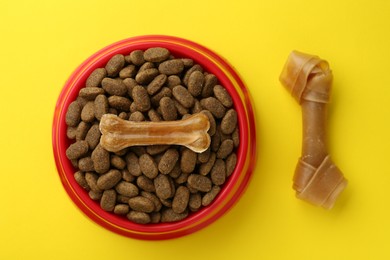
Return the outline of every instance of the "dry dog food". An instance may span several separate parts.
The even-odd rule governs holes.
[[[227,90],[220,85],[215,75],[205,72],[201,66],[190,59],[173,57],[168,49],[156,47],[145,50],[135,50],[127,55],[117,54],[110,59],[104,68],[95,69],[86,80],[85,87],[81,89],[76,100],[69,105],[66,116],[67,136],[74,141],[65,152],[67,156],[77,170],[74,175],[76,182],[87,191],[91,199],[97,201],[103,210],[126,217],[130,221],[141,224],[179,221],[185,218],[191,213],[211,204],[218,195],[224,184],[236,167],[237,157],[235,150],[239,145],[238,117],[232,99]],[[138,122],[147,121],[159,122],[182,120],[203,112],[202,118],[211,124],[207,134],[212,139],[209,148],[203,152],[198,153],[186,147],[177,145],[164,145],[133,146],[113,152],[106,150],[100,143],[101,133],[98,127],[103,116],[112,113],[122,120]]]

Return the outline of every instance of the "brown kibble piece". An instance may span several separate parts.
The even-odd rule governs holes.
[[[103,115],[107,113],[108,113],[108,100],[106,96],[102,94],[103,95],[99,95],[95,98],[94,105],[95,116],[99,121]]]
[[[125,181],[121,181],[116,185],[115,189],[118,193],[128,197],[130,198],[134,197],[138,195],[138,188],[133,183]]]
[[[210,111],[215,117],[219,119],[223,117],[225,115],[226,109],[222,104],[220,101],[213,97],[209,97],[201,100],[200,99],[201,106],[205,109]]]
[[[66,156],[71,160],[80,158],[86,155],[88,151],[88,143],[85,141],[81,140],[74,143],[69,146],[66,151]]]
[[[131,78],[127,78],[122,81],[123,83],[127,88],[127,93],[132,99],[132,91],[135,86],[139,84],[134,80],[136,79]]]
[[[211,154],[210,146],[206,151],[203,152],[198,154],[198,158],[197,159],[198,163],[202,163],[200,164],[208,162]]]
[[[69,140],[70,139],[75,139],[76,137],[76,135],[77,127],[68,126],[67,128],[67,132],[66,134]]]
[[[108,61],[105,67],[108,76],[113,77],[117,75],[118,75],[119,71],[124,67],[125,63],[124,55],[120,54],[116,54]]]
[[[129,211],[130,210],[129,205],[125,204],[118,204],[116,205],[115,206],[113,212],[118,215],[126,215]]]
[[[123,82],[123,81],[119,79],[105,78],[102,81],[102,87],[108,94],[113,95],[120,96],[124,96],[127,94],[128,90],[126,86]]]
[[[217,152],[220,146],[221,142],[221,132],[218,130],[217,129],[215,133],[211,138],[211,142],[210,146],[212,151]]]
[[[166,82],[167,87],[172,88],[178,85],[181,85],[181,80],[179,76],[175,75],[170,75],[167,79],[167,84]]]
[[[131,113],[129,117],[129,121],[139,122],[144,121],[145,121],[145,118],[143,114],[139,111],[134,111],[136,112]]]
[[[178,178],[182,173],[180,168],[180,164],[179,161],[178,161],[173,168],[169,173],[170,176],[175,179],[176,178]],[[176,183],[176,180],[175,181]]]
[[[82,88],[79,92],[79,96],[86,99],[86,100],[91,101],[95,100],[96,97],[101,94],[104,94],[104,90],[102,88],[98,87],[88,87],[86,88]]]
[[[196,64],[194,65],[186,71],[182,80],[182,81],[186,87],[187,85],[188,87],[188,81],[191,74],[195,71],[199,71],[203,72],[203,68],[198,64]]]
[[[217,159],[212,169],[210,174],[213,184],[217,185],[221,185],[225,182],[226,178],[226,169],[225,162],[221,159]]]
[[[91,157],[93,161],[94,165],[94,168],[96,172],[102,174],[108,171],[110,167],[110,155],[108,151],[106,150],[105,150],[99,143],[93,151]]]
[[[90,128],[90,124],[83,121],[81,121],[78,126],[76,130],[76,137],[75,135],[76,141],[83,140],[85,139],[87,133]]]
[[[107,72],[106,69],[102,68],[98,68],[94,70],[87,79],[86,82],[86,86],[87,88],[92,87],[99,87],[101,83],[102,80],[107,76]]]
[[[225,159],[227,156],[231,154],[234,148],[234,145],[232,140],[230,139],[225,139],[221,144],[217,152],[217,158]]]
[[[129,199],[128,203],[131,209],[141,212],[149,213],[153,211],[155,207],[154,208],[154,203],[150,200],[142,196],[137,196]]]
[[[189,67],[193,66],[194,61],[192,59],[188,58],[182,58],[181,60],[183,61],[184,67],[188,68]]]
[[[87,183],[91,190],[96,192],[98,193],[102,193],[102,191],[97,185],[98,176],[95,174],[91,172],[87,172],[85,175],[85,179]]]
[[[202,198],[200,193],[193,193],[195,194],[191,194],[190,196],[188,205],[190,210],[194,212],[195,211],[199,210],[202,205]]]
[[[182,152],[181,153],[181,171],[185,173],[190,173],[194,171],[196,165],[197,159],[197,154],[193,151],[187,148],[183,148]]]
[[[204,85],[202,91],[202,97],[205,98],[212,96],[214,87],[218,82],[218,81],[215,75],[211,74],[206,74],[204,78]]]
[[[226,162],[226,177],[229,177],[233,172],[237,163],[237,157],[235,153],[231,153],[226,159],[225,164]]]
[[[100,201],[100,205],[103,210],[110,212],[114,210],[116,201],[116,194],[115,190],[111,189],[110,190],[106,190],[104,191]]]
[[[168,60],[161,63],[160,64],[158,68],[159,72],[166,75],[172,75],[179,74],[183,71],[184,67],[183,61],[180,59],[171,59],[173,60]]]
[[[123,79],[127,78],[131,78],[135,76],[137,71],[137,68],[132,64],[130,65],[129,65],[125,67],[121,70],[120,69],[119,76],[119,77]]]
[[[149,145],[148,147],[147,145],[146,152],[149,154],[153,156],[154,155],[160,154],[161,153],[167,150],[168,148],[169,150],[170,145]]]
[[[167,75],[163,74],[159,74],[161,75],[156,76],[148,85],[146,88],[149,95],[153,95],[159,91],[165,83],[167,79]]]
[[[155,48],[150,48],[145,51],[144,54],[144,58],[146,61],[155,62],[161,62],[169,58],[170,54],[169,50],[165,48],[157,47],[153,47]]]
[[[210,179],[202,175],[196,174],[191,174],[188,178],[188,180],[187,180],[189,184],[190,185],[194,188],[202,192],[207,192],[211,190],[211,188],[212,184]]]
[[[140,84],[147,84],[151,82],[158,74],[159,76],[159,71],[155,68],[149,68],[151,69],[146,69],[141,71],[140,69],[136,75],[135,80]]]
[[[204,81],[204,75],[202,72],[198,71],[194,71],[189,77],[188,82],[188,90],[194,97],[199,96],[202,92]]]
[[[74,173],[74,177],[77,183],[83,188],[88,191],[90,190],[90,188],[85,178],[85,176],[84,172],[80,171],[78,171]]]
[[[168,176],[163,174],[159,174],[154,180],[154,184],[156,191],[156,195],[161,199],[167,199],[173,196],[172,188],[170,182],[170,180]]]
[[[142,112],[144,112],[148,111],[151,107],[150,99],[148,94],[145,88],[141,86],[138,85],[133,88],[132,94],[134,102],[135,103],[138,110]]]
[[[213,89],[213,92],[215,96],[222,104],[223,105],[227,108],[228,108],[232,107],[233,103],[233,101],[230,95],[226,89],[220,85],[215,85]]]
[[[172,208],[175,213],[181,213],[185,211],[189,202],[190,192],[188,188],[184,186],[179,186],[176,192],[172,202]]]
[[[110,161],[112,166],[120,170],[124,169],[126,167],[126,163],[124,159],[121,157],[117,155],[111,155]]]
[[[89,130],[86,135],[85,140],[88,144],[90,150],[91,148],[91,150],[95,149],[98,144],[100,140],[101,132],[100,134],[99,126],[98,124],[93,124]]]
[[[87,123],[91,122],[95,119],[94,102],[92,101],[90,101],[86,103],[86,104],[83,108],[81,112],[81,117],[82,121],[87,122]]]
[[[150,120],[150,121],[157,122],[161,121],[162,119],[159,113],[157,113],[157,111],[153,109],[150,109],[148,112],[148,116]]]
[[[150,218],[149,214],[142,212],[135,211],[131,211],[126,215],[129,220],[138,224],[146,224],[151,222],[151,218]]]
[[[140,66],[145,62],[144,56],[144,52],[141,50],[135,50],[131,52],[129,56],[130,61],[135,65]]]
[[[139,162],[140,168],[143,174],[147,177],[151,179],[154,179],[158,174],[158,169],[156,164],[153,158],[148,154],[144,154],[139,157]]]
[[[150,192],[142,191],[140,195],[146,198],[153,202],[154,206],[154,211],[157,212],[161,210],[162,206],[162,204],[160,200],[155,194]]]
[[[219,193],[221,189],[219,186],[213,186],[211,190],[203,196],[202,200],[202,204],[203,206],[207,206],[211,204],[211,203]]]
[[[182,213],[175,213],[172,208],[168,208],[162,211],[161,222],[174,222],[179,221],[187,217],[189,212],[185,211]]]
[[[93,200],[97,201],[101,199],[103,192],[99,192],[92,190],[91,189],[88,193],[89,197]]]
[[[227,111],[221,122],[221,132],[224,134],[232,134],[235,129],[236,129],[237,123],[237,114],[235,110],[233,109],[231,109]]]
[[[125,181],[129,182],[133,182],[136,178],[131,174],[130,173],[127,169],[122,169],[124,170],[121,170],[122,175],[122,179]]]
[[[108,98],[108,102],[109,106],[118,110],[124,111],[128,112],[130,109],[131,102],[128,98],[120,96],[113,95]]]
[[[239,135],[239,130],[238,125],[233,132],[232,134],[232,138],[234,145],[235,149],[236,148],[238,147],[240,142]]]
[[[171,98],[167,97],[163,97],[160,101],[160,106],[163,118],[166,121],[173,121],[177,119],[177,110],[175,105]]]
[[[173,100],[175,106],[178,113],[183,116],[189,114],[189,110],[190,109],[186,108],[180,104],[177,100]]]
[[[85,172],[94,171],[94,169],[93,162],[90,156],[85,157],[78,160],[78,166],[79,170]]]
[[[67,125],[70,126],[74,126],[74,127],[78,125],[80,121],[81,117],[81,113],[82,109],[78,102],[74,101],[70,103],[70,104],[67,111],[65,120]]]
[[[203,109],[199,101],[200,100],[195,99],[194,105],[193,106],[191,110],[192,114],[200,113]]]
[[[106,173],[100,176],[97,181],[97,185],[99,189],[106,190],[113,188],[121,179],[122,177],[122,175],[120,171],[115,169],[111,169]]]
[[[172,171],[176,164],[179,159],[179,154],[177,150],[173,148],[171,148],[166,151],[162,157],[158,165],[158,167],[159,171],[163,174],[168,174]]]
[[[132,152],[130,152],[125,156],[125,160],[127,165],[127,170],[134,176],[140,176],[142,173],[139,163],[139,160],[136,154]]]
[[[211,152],[209,159],[206,163],[201,164],[199,168],[199,172],[200,174],[205,176],[206,175],[211,171],[212,167],[213,167],[216,160],[216,154],[213,152]]]
[[[189,108],[193,106],[194,104],[194,98],[188,90],[184,87],[180,85],[177,86],[176,86],[172,89],[172,93],[176,100],[182,105],[187,108]]]
[[[172,93],[171,89],[167,88],[168,87],[163,87],[161,90],[150,99],[152,104],[155,106],[158,106],[160,101],[163,97],[172,97]]]
[[[136,181],[137,186],[141,189],[148,192],[155,192],[155,186],[153,180],[152,180],[147,177],[143,175],[142,175],[138,177]]]

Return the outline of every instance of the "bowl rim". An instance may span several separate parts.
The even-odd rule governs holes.
[[[210,224],[227,212],[238,200],[246,188],[253,173],[256,161],[256,129],[252,104],[248,90],[241,79],[231,65],[219,55],[204,46],[185,39],[172,36],[160,35],[145,35],[128,38],[109,45],[96,52],[79,65],[64,84],[56,104],[52,128],[52,139],[54,158],[59,176],[66,191],[72,200],[81,211],[98,224],[116,233],[133,238],[152,240],[159,239],[166,239],[178,237],[192,233]],[[240,134],[240,144],[237,151],[237,163],[236,168],[224,185],[217,197],[209,206],[205,207],[181,221],[170,223],[163,223],[143,225],[134,223],[114,214],[102,210],[97,202],[93,201],[88,197],[88,193],[77,184],[73,177],[74,169],[65,155],[65,151],[69,144],[66,134],[65,114],[70,102],[75,100],[86,79],[93,70],[99,67],[103,67],[112,56],[119,53],[124,54],[136,49],[145,49],[158,46],[164,47],[170,50],[174,55],[191,58],[203,67],[205,71],[212,73],[217,77],[221,85],[225,87],[233,98],[235,108],[238,114],[238,123]]]

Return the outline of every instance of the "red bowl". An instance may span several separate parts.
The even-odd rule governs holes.
[[[192,233],[210,224],[219,218],[236,203],[249,183],[254,168],[256,157],[256,136],[254,114],[247,88],[232,67],[222,58],[210,50],[196,43],[177,37],[154,35],[129,38],[112,44],[95,53],[79,66],[73,73],[65,84],[61,92],[56,105],[53,122],[52,139],[54,156],[59,176],[66,191],[75,204],[91,219],[100,225],[116,233],[133,238],[152,240],[175,238]],[[132,50],[139,49],[143,50],[156,46],[168,48],[175,57],[186,57],[192,59],[210,73],[213,73],[232,96],[235,108],[238,114],[238,124],[240,135],[240,144],[237,150],[237,164],[234,171],[223,186],[220,193],[210,205],[194,213],[190,213],[186,219],[172,223],[163,223],[142,225],[131,222],[125,218],[105,211],[101,209],[99,203],[90,199],[87,192],[77,184],[73,176],[75,169],[66,156],[65,151],[71,143],[66,134],[67,127],[65,121],[66,112],[70,103],[75,100],[80,89],[84,87],[87,78],[94,69],[104,66],[113,55],[118,54],[128,55]]]

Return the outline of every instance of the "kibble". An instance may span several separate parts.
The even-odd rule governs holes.
[[[195,212],[212,203],[229,176],[233,173],[237,163],[237,155],[235,150],[240,145],[237,113],[231,97],[226,89],[220,85],[216,76],[203,70],[202,66],[187,58],[175,57],[165,48],[156,47],[145,50],[135,50],[129,53],[113,55],[104,68],[97,68],[90,74],[85,83],[85,88],[81,88],[75,101],[70,103],[65,118],[67,138],[74,140],[65,152],[75,169],[74,179],[88,194],[91,199],[99,202],[103,210],[125,217],[130,221],[140,224],[180,221],[188,216],[189,212]],[[204,113],[209,118],[210,126],[208,133],[211,138],[211,145],[205,152],[197,154],[187,148],[174,145],[133,146],[112,154],[99,145],[101,134],[99,128],[99,122],[103,115],[108,113],[114,114],[125,120],[134,121],[172,121],[188,118],[191,114]]]
[[[82,88],[79,92],[79,97],[82,97],[86,99],[87,100],[91,100],[93,101],[98,95],[103,94],[104,94],[105,91],[102,88],[98,87],[88,87],[86,88]]]
[[[119,72],[124,66],[125,65],[125,61],[124,56],[120,54],[116,54],[108,61],[105,67],[106,71],[107,71],[107,75],[112,77],[116,76]]]
[[[152,212],[154,209],[154,203],[150,200],[142,196],[135,196],[137,197],[130,198],[128,202],[130,208],[136,211],[148,213]]]
[[[106,190],[113,188],[121,179],[122,177],[122,175],[120,171],[115,169],[113,169],[100,176],[97,181],[97,185],[99,189]]]
[[[82,157],[88,153],[88,144],[86,141],[80,140],[82,141],[78,141],[70,145],[66,151],[66,154],[69,159],[78,159]]]
[[[203,196],[202,200],[202,204],[203,206],[207,206],[213,201],[220,191],[222,189],[218,186],[213,186],[211,190]]]
[[[107,151],[99,144],[93,151],[91,155],[92,160],[93,162],[94,168],[96,172],[102,174],[106,172],[110,169],[110,155],[108,151]]]
[[[76,126],[79,124],[81,117],[81,107],[79,103],[75,101],[73,101],[69,106],[66,115],[66,124],[69,126]]]
[[[102,80],[107,76],[107,72],[106,69],[102,68],[98,68],[94,70],[87,79],[86,82],[86,86],[87,88],[92,87],[99,87],[101,83]]]
[[[78,167],[80,171],[85,172],[89,172],[94,171],[93,161],[92,160],[90,156],[88,156],[83,158],[82,158],[78,160]]]
[[[102,209],[109,212],[114,210],[116,202],[116,194],[115,190],[109,189],[111,190],[105,190],[102,195],[100,202],[100,205]]]
[[[210,97],[203,99],[200,101],[201,105],[204,109],[209,110],[215,117],[219,119],[223,117],[225,114],[226,110],[225,108],[219,100],[213,97]]]
[[[173,60],[168,60],[163,62],[159,65],[158,69],[160,72],[161,73],[167,75],[173,75],[178,74],[182,72],[184,68],[184,64],[182,60],[180,59],[171,59]]]
[[[127,95],[127,88],[123,81],[116,79],[108,78],[104,78],[102,81],[102,87],[108,94],[113,95],[120,96],[124,96],[126,93]]]

